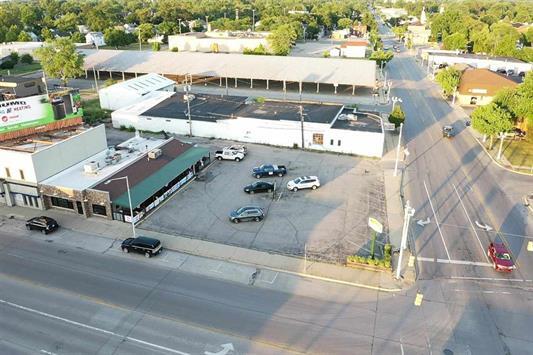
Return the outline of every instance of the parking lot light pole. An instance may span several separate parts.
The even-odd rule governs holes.
[[[134,218],[133,213],[133,209],[131,197],[129,181],[128,176],[124,176],[124,177],[115,178],[107,180],[104,184],[106,185],[113,181],[118,180],[122,180],[123,178],[126,182],[127,191],[129,204],[130,210],[130,215],[132,228],[133,238],[136,238],[136,232]]]
[[[409,201],[407,201],[405,206],[404,213],[404,222],[401,241],[400,250],[397,267],[396,268],[396,279],[400,279],[401,273],[401,267],[404,249],[406,249],[408,230],[411,217],[414,217],[415,209],[409,206]]]
[[[400,150],[401,142],[403,127],[403,123],[400,123],[400,131],[399,135],[397,148],[396,155],[395,166],[393,176],[397,176],[398,165],[399,159]]]

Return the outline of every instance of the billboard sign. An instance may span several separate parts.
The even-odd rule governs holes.
[[[80,107],[80,100],[79,93],[75,92],[63,92],[59,94],[51,94],[50,98],[46,95],[40,95],[22,98],[6,101],[0,101],[0,133],[6,133],[28,128],[36,127],[48,124],[58,120],[79,117],[84,113]]]

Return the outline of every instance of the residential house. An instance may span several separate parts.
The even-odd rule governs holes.
[[[96,47],[105,46],[106,44],[104,38],[104,36],[102,32],[88,32],[85,37],[86,39],[86,44],[90,44],[96,46]]]

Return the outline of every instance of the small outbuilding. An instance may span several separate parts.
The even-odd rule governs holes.
[[[145,96],[155,91],[162,91],[173,92],[174,90],[175,82],[161,75],[151,73],[139,77],[115,84],[100,90],[99,93],[100,104],[101,108],[111,110],[116,110],[133,104],[143,100]]]

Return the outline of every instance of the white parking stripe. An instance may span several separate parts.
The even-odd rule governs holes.
[[[121,335],[117,333],[81,323],[57,316],[34,309],[16,304],[5,300],[0,299],[0,304],[4,304],[11,307],[42,316],[48,318],[60,321],[76,326],[87,329],[99,332],[109,335],[119,337],[130,341],[149,346],[150,347],[161,350],[180,355],[190,355],[190,354],[155,344],[144,341],[136,338]]]
[[[427,186],[425,180],[423,182],[428,198],[429,203],[433,213],[437,227],[447,255],[448,259],[451,259],[450,255],[447,248],[440,226],[440,224],[432,203]]]
[[[478,234],[477,233],[476,229],[475,229],[471,219],[470,218],[466,209],[459,194],[455,185],[456,184],[452,184],[457,195],[459,199],[461,205],[469,222],[481,248],[482,253],[484,256],[487,262],[491,262],[490,261],[481,242]]]
[[[494,266],[490,263],[478,262],[462,260],[441,259],[437,258],[422,257],[418,256],[416,260],[428,262],[433,262],[449,264],[462,265],[469,265],[487,267],[492,267]]]

